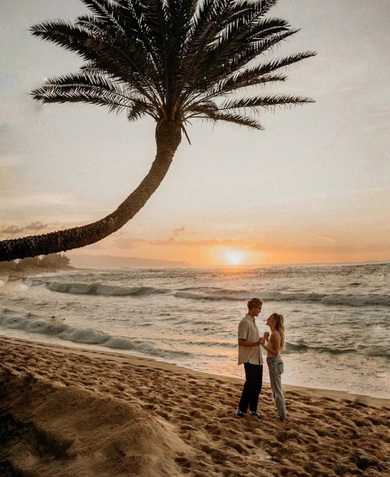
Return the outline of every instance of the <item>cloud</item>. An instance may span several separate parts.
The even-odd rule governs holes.
[[[194,247],[213,247],[217,246],[241,248],[249,250],[256,250],[264,248],[265,244],[251,242],[245,239],[217,239],[181,240],[175,240],[171,237],[164,240],[162,239],[150,240],[138,238],[123,238],[115,239],[113,242],[114,247],[122,249],[135,248],[140,245],[157,246],[171,246],[174,244],[175,246]],[[179,228],[183,230],[183,227]]]
[[[175,237],[185,232],[186,231],[186,227],[184,226],[180,226],[182,227],[175,228],[172,232],[173,237]]]
[[[330,246],[336,246],[338,245],[338,241],[333,238],[325,236],[321,236],[320,239],[321,240]]]
[[[0,225],[0,238],[6,239],[13,238],[19,235],[26,234],[34,234],[38,232],[43,232],[48,230],[54,224],[45,224],[39,221],[36,221],[22,227],[15,225]]]

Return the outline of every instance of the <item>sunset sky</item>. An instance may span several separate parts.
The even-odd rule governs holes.
[[[70,257],[83,254],[184,261],[194,266],[351,262],[390,259],[390,43],[389,38],[390,0],[280,0],[268,15],[284,18],[301,31],[273,51],[275,57],[298,51],[315,50],[318,56],[302,61],[288,70],[288,81],[269,91],[309,96],[317,102],[305,106],[266,112],[260,117],[265,131],[254,131],[230,125],[195,122],[188,129],[192,145],[183,140],[166,179],[152,198],[133,220],[115,234],[92,246],[66,253]],[[42,21],[58,18],[70,20],[87,11],[81,0],[0,0],[0,240],[47,232],[92,222],[112,212],[145,176],[154,158],[154,125],[149,119],[130,124],[123,115],[109,114],[107,109],[84,105],[40,105],[30,97],[30,91],[42,84],[45,78],[76,71],[80,63],[76,56],[56,46],[33,37],[28,31],[31,26]]]

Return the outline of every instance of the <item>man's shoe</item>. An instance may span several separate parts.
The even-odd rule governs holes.
[[[256,411],[250,411],[250,414],[260,420],[262,419],[262,415],[261,417]]]
[[[241,418],[243,418],[245,415],[245,413],[243,412],[238,408],[236,412],[236,417]]]

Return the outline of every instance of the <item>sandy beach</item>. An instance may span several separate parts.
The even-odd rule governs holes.
[[[47,345],[1,337],[0,344],[0,476],[56,477],[183,476],[390,476],[390,401],[336,392],[285,386],[289,418],[284,424],[276,420],[276,411],[268,385],[262,391],[259,409],[264,418],[261,422],[249,416],[239,420],[234,414],[243,381],[198,373],[143,358]]]

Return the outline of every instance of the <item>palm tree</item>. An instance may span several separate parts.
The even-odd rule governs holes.
[[[260,59],[276,45],[297,32],[283,19],[264,17],[277,0],[80,0],[90,9],[90,14],[78,17],[73,24],[58,20],[39,24],[30,29],[35,36],[52,42],[79,55],[85,61],[78,72],[47,80],[42,87],[31,92],[34,98],[44,103],[80,102],[107,106],[110,111],[125,112],[130,121],[149,115],[156,121],[155,137],[156,155],[149,172],[139,185],[114,212],[99,221],[86,225],[41,235],[0,241],[0,261],[55,253],[85,246],[97,242],[121,228],[144,206],[166,175],[184,133],[188,139],[186,127],[194,118],[228,122],[257,129],[263,129],[255,114],[264,108],[313,102],[309,98],[287,95],[248,95],[248,91],[271,82],[282,82],[287,79],[282,69],[316,54],[311,51],[295,54],[277,59]]]

